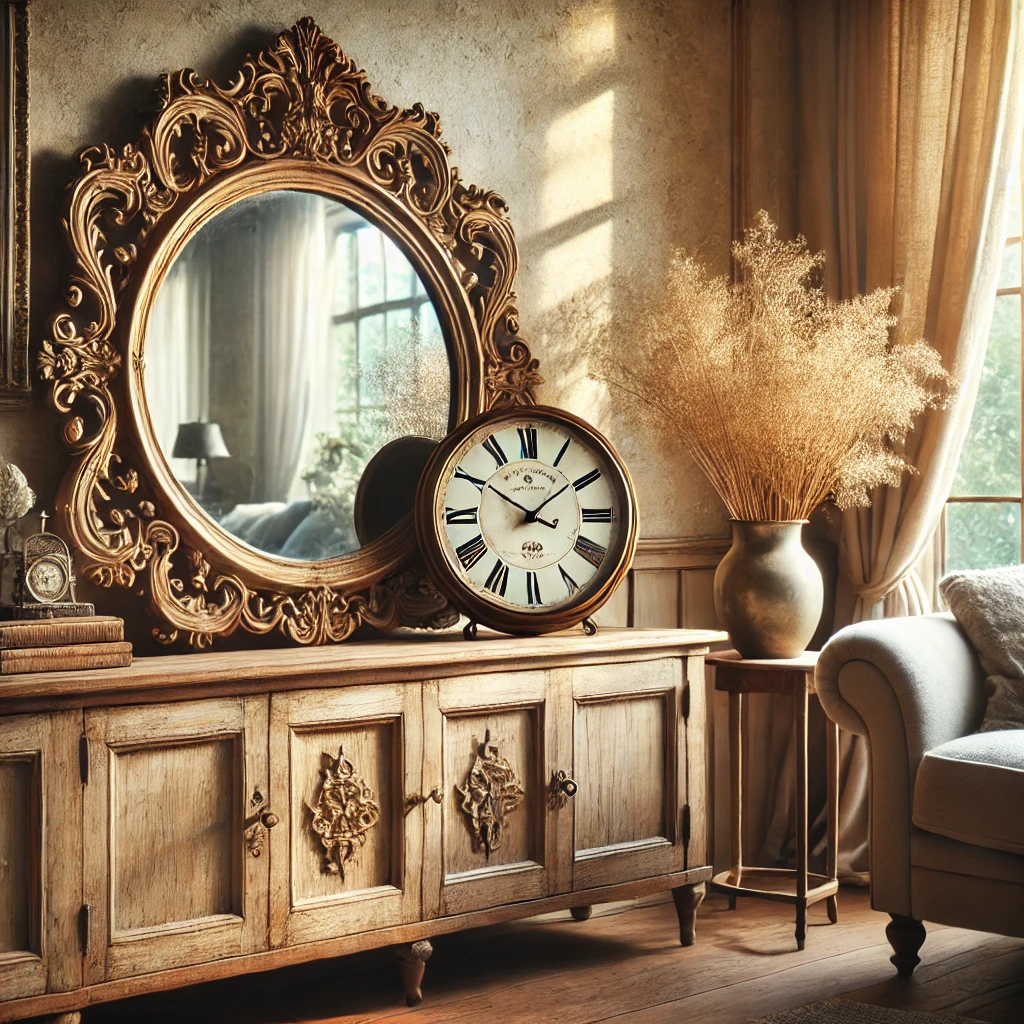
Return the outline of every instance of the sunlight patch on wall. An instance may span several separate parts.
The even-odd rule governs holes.
[[[547,250],[541,259],[539,276],[543,286],[543,329],[539,346],[549,364],[558,367],[557,386],[546,392],[545,400],[551,400],[600,424],[606,399],[605,386],[590,376],[597,367],[600,343],[613,317],[611,279],[613,248],[613,223],[607,220]]]
[[[540,278],[542,289],[541,310],[551,311],[572,298],[575,294],[594,285],[610,276],[612,267],[613,223],[609,220],[601,223],[545,250],[540,261]]]
[[[614,90],[608,90],[555,119],[547,130],[545,142],[545,164],[541,195],[539,229],[544,230],[611,202],[613,195],[613,148]]]

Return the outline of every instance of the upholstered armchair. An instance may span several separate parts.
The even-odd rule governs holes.
[[[892,961],[901,975],[908,976],[920,961],[917,953],[925,939],[924,921],[1024,937],[1024,730],[977,733],[986,703],[985,676],[973,649],[953,617],[949,614],[863,622],[839,631],[823,649],[816,670],[817,691],[825,711],[842,728],[867,738],[870,763],[870,878],[872,907],[892,915],[886,933],[894,950]]]

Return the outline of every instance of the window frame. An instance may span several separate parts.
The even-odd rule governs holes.
[[[950,505],[959,504],[1015,504],[1018,510],[1019,544],[1019,564],[1024,563],[1024,286],[1024,206],[1022,206],[1021,221],[1016,227],[1017,234],[1006,237],[1003,244],[1003,252],[1012,245],[1020,244],[1022,256],[1017,281],[1014,286],[996,287],[995,299],[1005,296],[1017,295],[1021,308],[1021,358],[1020,419],[1018,451],[1021,487],[1018,495],[992,495],[950,494],[944,504],[940,523],[941,541],[942,575],[948,571],[947,512]],[[1018,181],[1024,203],[1024,154],[1019,153],[1017,163]]]
[[[422,313],[424,305],[432,305],[432,300],[417,272],[413,269],[413,291],[408,297],[394,299],[387,299],[387,278],[386,235],[376,228],[380,241],[384,300],[364,307],[359,304],[359,284],[360,262],[359,247],[357,243],[350,257],[354,271],[351,279],[347,310],[342,313],[331,313],[331,331],[343,324],[353,324],[355,331],[355,360],[357,379],[354,406],[343,407],[336,402],[334,412],[336,420],[344,416],[354,416],[357,427],[364,413],[385,408],[381,403],[361,402],[361,322],[374,316],[384,315],[384,345],[388,340],[388,313],[408,309],[412,319],[422,323]],[[362,222],[355,220],[346,220],[332,227],[332,252],[343,234],[354,239],[358,232],[367,228],[368,222],[361,218]]]

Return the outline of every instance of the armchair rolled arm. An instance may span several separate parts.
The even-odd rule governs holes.
[[[867,738],[869,761],[870,820],[869,824],[872,906],[890,913],[912,916],[910,892],[910,859],[913,789],[920,760],[928,750],[978,729],[983,716],[986,699],[985,676],[972,647],[951,614],[865,621],[839,631],[821,650],[815,674],[816,687],[824,712],[845,730]]]
[[[855,669],[853,663],[865,663],[883,677],[898,705],[906,739],[906,750],[913,772],[924,753],[941,744],[976,731],[982,720],[986,699],[985,676],[973,648],[951,614],[943,614],[867,621],[845,628],[832,637],[821,652],[816,671],[816,685],[824,711],[845,730],[871,738],[873,721],[877,719],[877,695],[863,672]]]

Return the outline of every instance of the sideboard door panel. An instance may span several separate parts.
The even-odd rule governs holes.
[[[425,691],[436,703],[427,730],[426,782],[436,776],[441,796],[440,813],[428,819],[427,849],[439,851],[439,857],[427,861],[424,880],[426,915],[450,915],[502,904],[540,898],[570,887],[568,846],[559,847],[559,832],[547,791],[552,770],[570,763],[569,689],[558,670],[471,676],[428,684]]]
[[[682,830],[683,807],[686,801],[685,736],[681,714],[683,683],[683,661],[678,658],[573,668],[574,732],[574,776],[580,788],[574,800],[574,847],[573,888],[577,890],[684,870],[686,850]]]
[[[269,785],[267,770],[267,697],[256,697],[86,711],[86,731],[89,738],[90,776],[85,789],[85,889],[91,917],[85,969],[88,983],[109,980],[266,949],[268,870],[263,837],[248,828],[255,812],[264,807]]]
[[[81,960],[76,926],[81,899],[81,788],[77,755],[82,721],[80,712],[64,712],[45,715],[23,715],[0,719],[0,1000],[75,988],[81,983]]]
[[[422,854],[422,806],[416,803],[406,815],[406,798],[420,793],[422,746],[422,711],[420,689],[415,683],[398,686],[363,685],[339,689],[274,694],[271,705],[271,775],[273,791],[285,817],[271,835],[271,945],[277,946],[307,942],[419,920],[420,911],[420,861]]]

